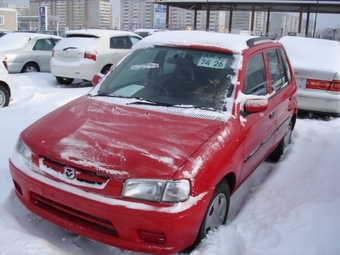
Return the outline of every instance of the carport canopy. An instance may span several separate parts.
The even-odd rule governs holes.
[[[230,11],[230,21],[231,21],[233,11],[248,11],[252,12],[251,28],[253,31],[254,25],[254,12],[267,12],[267,18],[266,31],[268,34],[269,26],[269,18],[271,12],[278,12],[299,13],[299,20],[298,33],[301,33],[302,16],[305,12],[307,16],[306,24],[307,23],[305,35],[308,35],[309,21],[309,17],[311,13],[320,14],[340,14],[340,1],[328,1],[320,0],[316,1],[296,0],[285,1],[275,0],[270,1],[266,0],[254,0],[250,1],[234,0],[225,1],[217,0],[153,0],[154,3],[162,4],[167,6],[166,24],[169,24],[169,6],[176,7],[188,10],[193,10],[195,13],[195,18],[194,29],[196,30],[197,11],[207,11],[206,20],[206,31],[209,27],[210,11]],[[231,31],[232,22],[229,22],[229,31]]]

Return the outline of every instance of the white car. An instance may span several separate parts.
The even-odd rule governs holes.
[[[80,79],[88,81],[91,81],[94,75],[98,73],[106,73],[112,65],[116,63],[129,51],[131,47],[143,38],[131,32],[112,30],[86,29],[88,30],[80,30],[66,31],[66,37],[61,40],[55,47],[53,50],[52,57],[50,62],[51,68],[51,72],[60,84],[71,84],[74,79]]]
[[[3,107],[5,107],[9,105],[9,103],[11,95],[11,88],[12,80],[7,70],[7,65],[6,61],[0,61],[0,108]]]
[[[340,42],[336,41],[312,38],[285,36],[279,40],[284,46],[288,54],[294,70],[298,87],[297,96],[298,94],[298,108],[299,112],[306,112],[319,115],[340,116]]]
[[[13,32],[5,35],[0,38],[0,54],[2,54],[4,60],[6,60],[8,65],[8,73],[43,72],[50,72],[50,61],[52,54],[52,50],[57,43],[61,40],[61,37],[57,36],[34,33],[26,32]]]

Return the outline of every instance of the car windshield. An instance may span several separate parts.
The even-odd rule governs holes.
[[[226,102],[233,92],[233,85],[231,82],[235,70],[231,67],[234,61],[234,56],[230,53],[224,53],[184,48],[168,47],[157,46],[152,48],[142,49],[135,50],[116,67],[101,84],[98,93],[100,95],[106,95],[130,98],[136,98],[158,104],[170,106],[177,105],[184,105],[221,111],[226,111]]]

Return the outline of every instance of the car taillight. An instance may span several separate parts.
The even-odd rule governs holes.
[[[8,71],[8,66],[7,61],[3,60],[3,64]]]
[[[52,57],[54,57],[54,50],[52,50]]]
[[[86,51],[84,55],[84,58],[91,59],[95,61],[96,61],[96,59],[97,51]]]
[[[327,90],[332,91],[336,91],[340,92],[340,80],[327,81],[319,80],[307,80],[307,82],[306,87],[312,89]]]
[[[332,82],[329,90],[331,91],[335,91],[340,92],[340,80],[333,80],[333,82]]]
[[[331,85],[331,81],[317,80],[307,80],[307,82],[306,87],[311,89],[328,90],[330,85]]]

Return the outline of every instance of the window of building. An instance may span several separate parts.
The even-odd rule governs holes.
[[[3,15],[0,15],[0,25],[5,25],[5,20]]]

